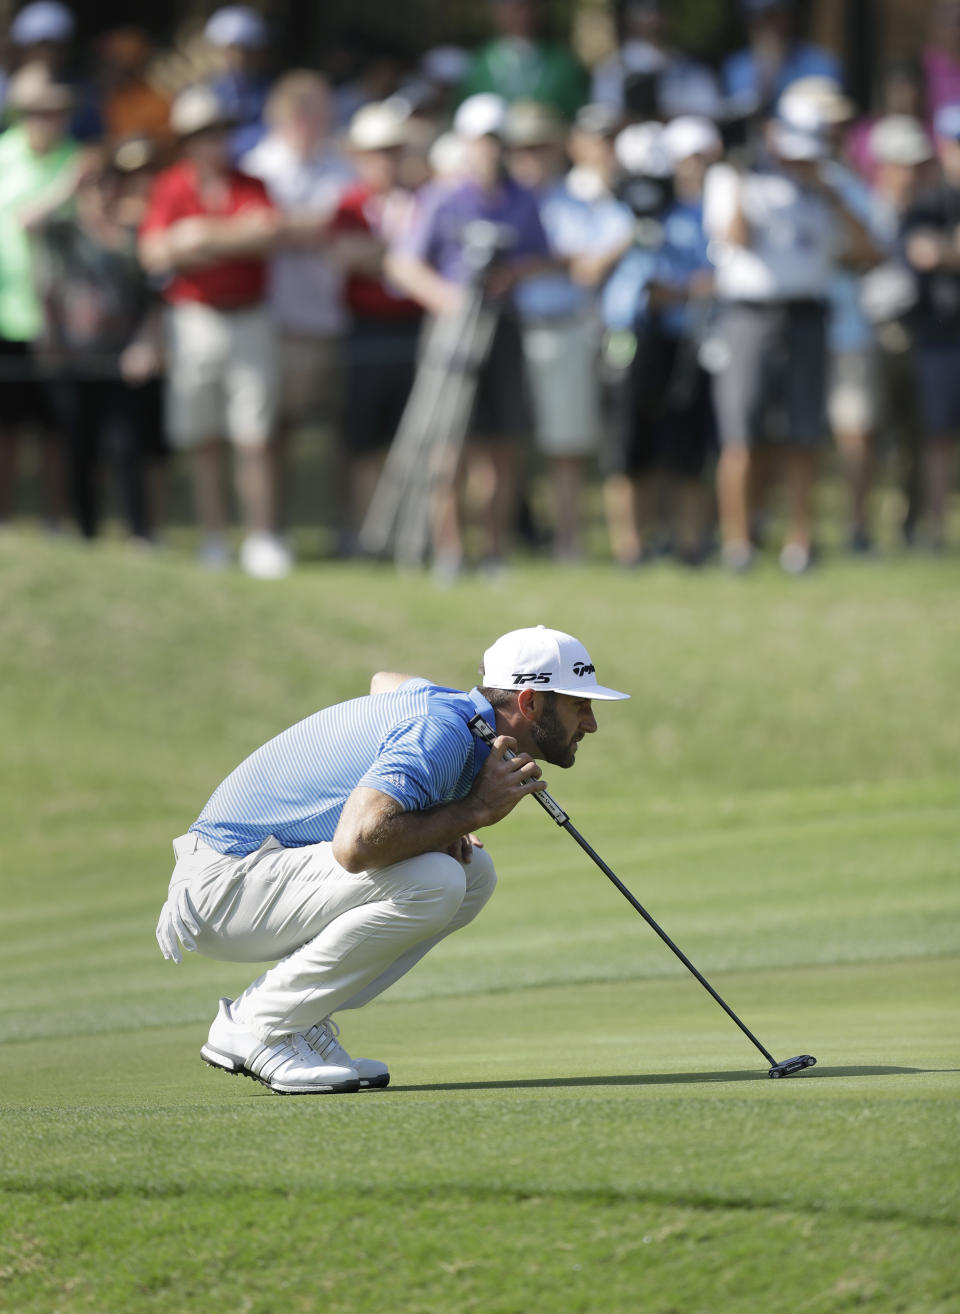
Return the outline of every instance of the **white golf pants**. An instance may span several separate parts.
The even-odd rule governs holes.
[[[254,981],[233,1003],[233,1016],[266,1042],[291,1031],[303,1031],[336,1011],[365,1005],[405,974],[440,940],[471,922],[492,895],[497,878],[487,850],[474,848],[472,862],[465,864],[443,853],[431,852],[376,870],[350,874],[335,861],[330,842],[286,849],[271,835],[257,851],[246,856],[224,855],[207,846],[196,834],[189,834],[174,841],[176,864],[159,925],[186,928],[198,952],[214,959],[244,962],[278,961]]]

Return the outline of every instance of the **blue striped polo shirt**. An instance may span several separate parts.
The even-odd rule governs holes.
[[[322,709],[281,733],[250,755],[217,788],[190,829],[220,853],[243,855],[255,851],[270,834],[286,847],[297,847],[332,840],[347,796],[359,785],[380,791],[399,802],[405,811],[415,811],[466,797],[490,750],[468,728],[468,720],[479,711],[493,725],[494,711],[476,688],[468,693],[442,687],[420,678],[408,680],[395,691],[362,697]]]

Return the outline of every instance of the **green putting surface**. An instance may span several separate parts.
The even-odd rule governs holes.
[[[0,541],[6,604],[0,648],[0,810],[5,830],[0,931],[0,1309],[26,1314],[215,1310],[523,1314],[535,1311],[739,1314],[769,1308],[949,1313],[960,1309],[957,1251],[960,1058],[957,851],[960,571],[951,560],[832,566],[813,578],[788,582],[766,568],[743,580],[658,569],[633,577],[595,566],[563,573],[521,564],[503,592],[465,584],[440,595],[421,580],[359,567],[308,567],[277,587],[202,575],[173,553],[145,560],[109,544],[89,554],[20,533]],[[530,803],[485,835],[501,876],[497,896],[473,926],[446,942],[380,1002],[339,1018],[348,1049],[389,1061],[392,1087],[359,1095],[283,1098],[202,1065],[198,1054],[219,995],[239,991],[254,970],[188,956],[179,969],[161,960],[152,933],[172,862],[170,848],[224,774],[265,738],[326,702],[360,693],[374,668],[410,669],[461,686],[472,682],[481,649],[500,631],[541,620],[582,636],[605,682],[635,692],[632,702],[600,709],[600,733],[582,746],[575,770],[547,774],[551,790],[586,837],[778,1059],[811,1052],[819,1065],[786,1081],[769,1081],[762,1057],[570,839]]]

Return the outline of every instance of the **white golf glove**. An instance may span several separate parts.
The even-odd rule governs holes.
[[[169,898],[162,908],[156,929],[156,938],[164,958],[179,964],[182,960],[181,946],[189,952],[196,952],[196,943],[194,937],[200,930],[194,919],[184,907],[171,903]]]

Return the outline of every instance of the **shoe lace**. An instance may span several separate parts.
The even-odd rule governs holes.
[[[305,1035],[301,1033],[290,1033],[277,1039],[276,1046],[279,1051],[283,1052],[285,1057],[299,1059],[310,1064],[315,1061],[316,1053],[307,1041]]]
[[[340,1032],[339,1026],[329,1017],[312,1027],[304,1034],[304,1040],[311,1050],[322,1058],[328,1061],[350,1062],[350,1057],[340,1043],[338,1039]]]

